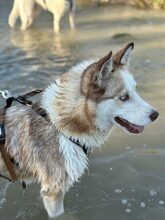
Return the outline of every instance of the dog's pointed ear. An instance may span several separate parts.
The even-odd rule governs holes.
[[[134,47],[134,43],[132,42],[128,44],[124,47],[124,48],[119,51],[113,56],[113,60],[115,65],[119,65],[119,66],[128,64],[130,59],[131,54]]]
[[[113,66],[112,63],[113,65],[112,56],[112,51],[110,51],[109,54],[102,58],[97,62],[97,68],[98,70],[96,76],[96,82],[98,86],[103,88],[104,86],[105,88],[106,83],[109,78],[110,77]]]
[[[81,85],[81,90],[86,96],[96,100],[100,99],[100,98],[104,93],[108,82],[113,69],[112,50],[108,55],[104,56],[104,57],[88,66],[88,67],[84,72],[82,76]]]

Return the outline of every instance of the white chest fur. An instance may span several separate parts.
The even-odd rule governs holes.
[[[62,135],[61,135],[59,139],[60,146],[60,150],[62,153],[64,157],[65,165],[65,169],[68,176],[66,190],[75,182],[82,176],[85,170],[88,166],[88,159],[82,148],[78,146],[72,142],[66,137]]]

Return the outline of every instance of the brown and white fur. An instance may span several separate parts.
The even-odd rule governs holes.
[[[32,25],[33,21],[38,14],[42,9],[47,10],[53,14],[54,18],[53,24],[54,26],[54,30],[57,34],[60,30],[60,21],[62,17],[66,11],[69,11],[69,20],[70,26],[73,30],[75,26],[74,21],[75,1],[73,0],[14,0],[13,7],[9,16],[8,22],[10,27],[14,28],[16,23],[17,19],[20,18],[22,24],[21,25],[21,30],[25,30],[29,28]]]
[[[128,67],[129,60],[134,44],[130,43],[125,47],[113,56],[111,52],[103,58],[96,60],[85,61],[69,70],[67,73],[57,77],[53,83],[44,91],[41,100],[41,104],[49,116],[50,122],[47,121],[33,110],[32,108],[24,106],[16,106],[8,109],[5,120],[6,138],[6,148],[11,156],[19,165],[15,167],[17,175],[20,179],[25,179],[29,177],[41,184],[41,194],[43,198],[44,205],[50,217],[56,217],[64,212],[63,203],[64,193],[81,177],[88,165],[88,159],[81,147],[77,145],[69,139],[70,137],[74,140],[78,140],[81,145],[85,145],[88,151],[92,151],[95,148],[100,147],[106,140],[113,126],[118,125],[122,128],[132,133],[141,133],[144,127],[153,121],[159,116],[157,112],[136,93],[136,83],[133,77],[129,72]],[[1,163],[0,173],[5,167],[0,159]]]

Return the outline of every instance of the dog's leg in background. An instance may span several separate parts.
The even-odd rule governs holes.
[[[58,191],[57,193],[56,189],[43,186],[41,190],[41,194],[43,199],[44,206],[47,211],[49,216],[52,217],[56,217],[64,213],[64,204],[63,206],[64,193],[62,191]]]
[[[70,11],[69,14],[69,22],[71,29],[74,29],[75,27],[74,17],[75,17],[74,11]]]
[[[19,0],[19,6],[20,18],[22,23],[21,28],[21,30],[27,30],[25,29],[29,28],[33,21],[33,10],[35,5],[35,1],[33,0]]]
[[[20,0],[15,0],[13,4],[13,7],[10,14],[8,19],[8,23],[11,28],[14,28],[17,20],[19,16],[19,10],[18,6],[19,8],[18,3],[19,5],[18,1]]]
[[[70,4],[69,15],[69,20],[70,28],[73,29],[75,28],[75,11],[76,5],[74,0],[69,0]]]
[[[55,33],[59,33],[60,29],[60,26],[61,14],[56,14],[58,13],[54,14],[54,22],[53,20],[54,27],[54,31]]]

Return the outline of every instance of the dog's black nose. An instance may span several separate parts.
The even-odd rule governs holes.
[[[149,117],[150,117],[151,121],[155,121],[159,115],[160,114],[156,111],[152,111],[152,112]]]

